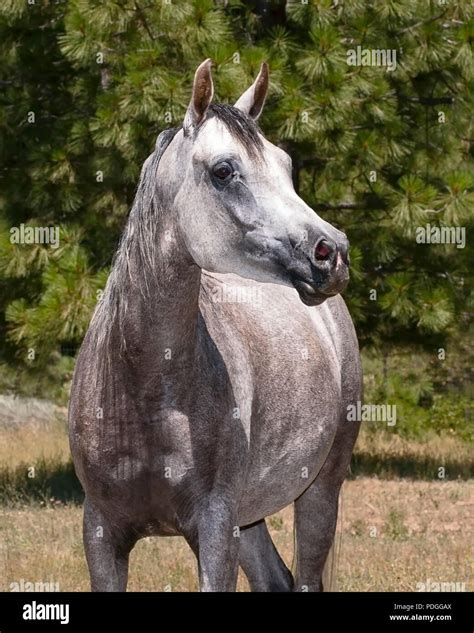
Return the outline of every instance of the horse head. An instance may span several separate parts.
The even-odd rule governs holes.
[[[172,192],[170,212],[174,213],[180,235],[191,258],[201,268],[214,273],[232,273],[261,282],[278,283],[295,287],[304,304],[314,306],[342,291],[348,283],[348,241],[346,235],[321,218],[297,195],[292,182],[292,162],[288,154],[265,138],[256,123],[263,109],[268,87],[268,66],[264,62],[255,81],[232,106],[212,103],[214,91],[211,73],[211,62],[208,58],[196,70],[192,94],[182,127],[166,149],[166,159],[158,166],[158,177],[165,179]]]

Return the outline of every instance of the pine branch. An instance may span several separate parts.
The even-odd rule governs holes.
[[[396,34],[397,36],[405,33],[413,29],[423,25],[431,23],[440,19],[445,16],[448,11],[449,7],[448,7],[440,14],[424,20],[422,20],[410,26],[403,29]]]
[[[357,203],[346,203],[332,204],[326,203],[320,202],[322,203],[317,203],[313,205],[315,209],[322,210],[371,210],[370,206]]]
[[[420,103],[421,105],[425,105],[432,106],[444,104],[452,105],[455,101],[454,97],[450,96],[444,97],[409,97],[405,99],[412,102]]]
[[[134,3],[137,14],[142,25],[146,31],[152,41],[156,41],[152,33],[145,16],[143,11],[136,1]]]

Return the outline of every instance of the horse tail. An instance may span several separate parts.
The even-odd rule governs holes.
[[[296,570],[297,548],[297,541],[296,522],[294,514],[293,515],[293,556],[290,570],[293,578],[293,585],[296,578]]]

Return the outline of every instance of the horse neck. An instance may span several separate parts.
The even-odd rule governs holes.
[[[124,256],[127,261],[126,276],[122,271],[121,287],[118,293],[123,304],[114,327],[115,341],[120,343],[121,355],[140,377],[152,388],[156,377],[162,383],[172,378],[192,380],[196,371],[197,331],[201,270],[192,260],[180,239],[176,237],[174,230],[164,227],[153,237],[160,244],[152,260],[144,267],[137,244],[132,244]]]

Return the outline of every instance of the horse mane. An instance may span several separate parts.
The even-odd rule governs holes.
[[[102,298],[95,309],[91,322],[97,350],[108,340],[114,323],[122,324],[128,308],[127,294],[124,290],[124,284],[127,280],[133,285],[137,284],[131,275],[130,258],[132,250],[138,266],[143,275],[143,295],[147,296],[149,289],[149,278],[155,274],[156,259],[159,243],[157,232],[160,226],[161,211],[163,206],[161,187],[156,178],[159,163],[165,151],[177,133],[181,130],[181,126],[165,130],[159,134],[153,153],[147,158],[143,165],[133,205],[112,264],[112,268]],[[263,143],[259,134],[259,129],[252,119],[235,107],[222,104],[210,104],[206,119],[214,117],[222,121],[229,131],[244,148],[251,157],[258,159],[263,151]],[[121,346],[125,348],[125,338],[121,335]]]
[[[180,128],[170,128],[160,133],[157,139],[154,152],[147,158],[143,165],[133,205],[124,231],[120,239],[118,248],[112,263],[112,269],[108,279],[104,293],[94,312],[91,322],[97,350],[102,347],[110,335],[112,324],[118,321],[119,325],[123,322],[127,309],[127,293],[123,291],[124,282],[128,281],[134,285],[130,265],[130,257],[132,250],[144,273],[145,289],[148,290],[148,270],[152,266],[157,245],[156,234],[161,204],[156,179],[156,172],[162,156],[168,146]],[[126,341],[122,335],[123,347]]]
[[[229,105],[216,103],[209,106],[207,118],[211,118],[214,116],[224,124],[232,135],[245,149],[250,157],[255,158],[259,158],[263,151],[263,144],[260,131],[256,123],[239,109]]]

